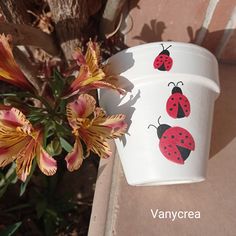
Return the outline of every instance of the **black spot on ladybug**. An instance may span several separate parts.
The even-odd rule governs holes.
[[[179,100],[182,100],[182,97],[180,97]]]
[[[165,139],[168,137],[166,136],[162,137]]]
[[[181,131],[179,134],[180,135],[182,135]]]
[[[181,143],[184,143],[184,141],[185,140],[181,139]]]
[[[185,137],[186,138],[188,138],[187,134]]]
[[[171,99],[172,100],[174,100],[173,96]]]
[[[187,107],[186,103],[184,106],[185,107]]]
[[[180,160],[180,157],[176,158],[179,160]]]
[[[172,153],[168,153],[169,157],[171,154]]]
[[[173,105],[174,106],[176,106],[175,102]]]
[[[190,147],[192,144],[193,143],[189,143]]]
[[[168,109],[171,111],[174,109],[172,108]]]
[[[167,149],[166,145],[164,148],[165,149]]]
[[[172,135],[171,138],[174,138],[176,136]]]

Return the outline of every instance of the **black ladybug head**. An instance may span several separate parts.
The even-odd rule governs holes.
[[[171,47],[172,45],[169,46],[165,49],[163,45],[164,44],[161,44],[163,49],[163,50],[159,55],[163,54],[169,56],[170,54],[170,53],[167,49]]]
[[[167,50],[163,50],[160,54],[163,54],[169,56],[170,54],[171,53]]]
[[[176,85],[174,82],[170,82],[168,85],[169,87],[172,83],[174,86],[172,90],[172,94],[178,93],[182,94],[182,91],[180,87],[177,86],[180,84],[184,85],[182,81],[179,81],[179,83],[178,81]]]
[[[167,129],[171,128],[172,127],[166,124],[160,124],[159,121],[161,117],[161,115],[158,119],[158,123],[159,125],[157,128],[155,125],[151,124],[147,127],[149,128],[152,127],[156,128],[157,132],[157,135],[160,140],[161,138],[163,134]]]
[[[172,94],[177,93],[183,94],[182,93],[182,92],[181,88],[180,88],[176,86],[172,89]]]
[[[160,127],[157,128],[157,133],[159,140],[161,138],[163,134],[167,129],[171,128],[172,127],[166,124],[162,124],[158,126]]]

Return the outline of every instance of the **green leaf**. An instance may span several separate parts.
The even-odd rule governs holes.
[[[8,184],[4,185],[4,186],[0,188],[0,198],[3,196],[7,189],[8,188]]]
[[[68,152],[72,152],[71,151],[73,148],[69,142],[64,139],[65,138],[60,137],[60,141],[62,148]]]
[[[16,165],[15,163],[12,163],[11,167],[10,167],[4,177],[3,173],[1,178],[0,185],[0,197],[2,197],[6,191],[9,185],[12,184],[16,183],[17,182],[17,178],[15,169]]]
[[[55,123],[53,121],[49,120],[47,120],[46,125],[45,123],[44,130],[43,147],[46,148],[47,142],[47,138],[48,138],[54,134],[55,132]]]
[[[60,154],[61,154],[62,150],[61,144],[59,139],[57,137],[55,138],[47,145],[46,149],[48,153],[52,156],[56,156]]]
[[[21,225],[22,223],[23,222],[18,222],[16,223],[11,225],[7,227],[7,228],[0,232],[0,235],[3,236],[10,236],[14,234],[18,229]]]
[[[49,80],[50,86],[53,92],[55,98],[61,97],[60,96],[63,90],[65,84],[65,80],[59,72],[55,69],[53,72],[53,78]]]
[[[2,211],[5,213],[10,213],[11,212],[20,210],[25,209],[31,207],[30,204],[26,203],[27,204],[22,204],[14,206],[10,208],[7,208],[9,209]]]
[[[24,194],[27,186],[34,172],[36,165],[36,161],[34,158],[32,165],[31,171],[25,182],[21,183],[20,190],[20,197]]]
[[[35,208],[37,213],[37,217],[38,219],[41,218],[45,211],[47,207],[47,201],[44,197],[44,199],[39,199],[41,200],[37,201],[36,208]]]
[[[28,97],[33,97],[33,95],[28,92],[17,92],[13,93],[2,93],[1,92],[0,97],[19,97],[23,98]]]

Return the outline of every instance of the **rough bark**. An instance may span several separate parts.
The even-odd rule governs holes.
[[[72,59],[72,54],[74,50],[80,43],[83,36],[83,30],[88,23],[89,18],[88,1],[86,0],[47,0],[55,23],[55,27],[57,36],[59,42],[66,59]]]
[[[43,49],[50,54],[54,56],[60,55],[59,54],[59,50],[57,47],[57,45],[52,36],[45,33],[40,30],[30,26],[26,25],[17,24],[9,23],[0,23],[0,33],[11,34],[13,38],[13,44],[18,45],[29,45],[38,47]]]
[[[8,22],[22,24],[30,24],[30,16],[27,12],[27,7],[24,1],[25,0],[0,0],[0,6],[1,12],[6,20]]]

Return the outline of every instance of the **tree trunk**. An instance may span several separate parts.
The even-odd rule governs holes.
[[[30,24],[31,22],[30,16],[27,12],[27,10],[28,10],[24,1],[25,0],[0,0],[0,6],[1,12],[6,20],[7,22],[11,23],[26,24]]]
[[[89,20],[90,12],[88,5],[90,1],[86,0],[48,0],[48,2],[53,18],[55,24],[56,34],[62,50],[64,54],[66,59],[71,59],[73,52],[76,47],[81,44],[81,40],[82,40],[88,36],[84,34],[84,30],[87,25]],[[99,0],[92,0],[95,2],[101,1]]]

